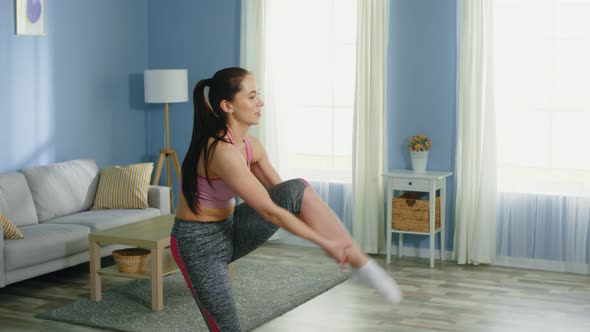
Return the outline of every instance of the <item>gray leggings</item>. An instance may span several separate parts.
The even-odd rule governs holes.
[[[233,215],[220,222],[198,222],[175,219],[171,235],[171,243],[170,247],[173,257],[180,268],[205,321],[210,331],[220,331],[225,332],[242,331],[232,293],[229,275],[227,268],[228,264],[248,254],[271,237],[276,231],[278,227],[262,218],[259,213],[244,202],[235,207]],[[300,211],[304,189],[309,184],[304,180],[298,179],[284,182],[270,188],[269,193],[273,201],[278,205],[297,215]]]

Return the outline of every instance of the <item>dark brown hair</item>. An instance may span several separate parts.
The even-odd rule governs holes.
[[[194,115],[193,128],[191,142],[182,165],[182,192],[190,209],[196,214],[198,198],[197,194],[198,184],[198,163],[200,156],[204,155],[204,168],[207,181],[211,185],[208,173],[208,167],[218,142],[222,140],[226,141],[227,130],[227,115],[221,108],[220,104],[222,100],[232,101],[237,93],[242,90],[241,81],[250,73],[241,67],[230,67],[218,71],[209,79],[200,80],[195,86],[193,93]],[[209,104],[205,98],[205,87],[209,87],[208,96]],[[210,138],[214,140],[210,147],[208,143]]]

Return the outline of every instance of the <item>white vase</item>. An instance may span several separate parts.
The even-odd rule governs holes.
[[[428,155],[429,151],[410,151],[413,171],[419,173],[424,173],[426,170]]]

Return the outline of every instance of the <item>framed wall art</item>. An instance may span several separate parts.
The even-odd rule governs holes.
[[[45,22],[46,0],[15,0],[15,7],[16,35],[45,35]]]

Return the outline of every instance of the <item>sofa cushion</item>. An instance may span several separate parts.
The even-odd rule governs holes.
[[[98,182],[99,174],[98,168],[94,160],[75,160],[47,165],[28,168],[21,170],[26,178],[30,188],[36,208],[39,222],[43,222],[58,217],[75,213],[82,211],[89,210],[93,203]]]
[[[100,210],[93,210],[57,218],[56,218],[46,223],[59,224],[74,224],[83,225],[89,227],[93,232],[100,231],[111,228],[155,217],[160,215],[160,210],[153,208],[148,208],[144,209],[122,209]]]
[[[102,169],[100,173],[100,180],[98,186],[94,203],[91,209],[141,209],[149,207],[148,200],[148,194],[151,176],[153,169],[153,163],[141,163],[127,166],[115,166]]]
[[[43,224],[20,227],[25,237],[21,240],[17,241],[4,241],[4,250],[6,271],[11,271],[66,257],[88,250],[89,246],[89,241],[88,236],[90,232],[89,227],[78,225],[47,224]]]
[[[0,174],[0,212],[10,219],[12,223],[17,226],[38,224],[37,214],[29,186],[23,174],[18,172]]]
[[[11,240],[16,239],[22,239],[23,235],[16,225],[13,224],[7,217],[0,213],[0,224],[2,228],[3,232],[3,239],[7,239]]]

